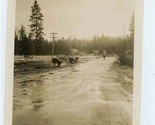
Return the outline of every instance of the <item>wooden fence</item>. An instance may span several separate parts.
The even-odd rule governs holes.
[[[52,57],[53,56],[47,55],[49,56],[43,56],[39,55],[39,56],[34,55],[30,55],[26,56],[25,55],[21,56],[16,56],[18,55],[14,56],[14,61],[51,61]]]

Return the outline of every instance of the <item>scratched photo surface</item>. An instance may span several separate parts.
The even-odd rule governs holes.
[[[13,101],[13,117],[12,124],[15,125],[132,125],[133,86],[134,38],[134,32],[135,28],[134,23],[135,18],[134,13],[134,0],[16,0],[16,18],[14,42],[15,42],[14,51],[14,78]]]

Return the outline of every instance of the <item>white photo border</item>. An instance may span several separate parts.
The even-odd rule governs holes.
[[[7,7],[8,7],[7,12],[7,30],[6,49],[6,56],[5,75],[5,105],[4,124],[7,125],[12,125],[12,111],[13,103],[13,78],[14,58],[14,43],[15,19],[15,15],[16,1],[14,0],[8,0]],[[133,107],[133,125],[140,125],[140,118],[141,96],[142,70],[142,53],[143,29],[142,31],[143,23],[143,0],[135,0],[135,26],[136,24],[135,33],[135,44],[134,63],[134,88]]]

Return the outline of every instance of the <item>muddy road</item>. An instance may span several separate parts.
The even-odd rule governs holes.
[[[19,74],[15,76],[14,83],[14,96],[13,119],[13,125],[132,125],[132,93],[123,84],[125,83],[132,84],[132,79],[130,82],[125,76],[123,81],[116,80],[121,78],[119,73],[111,68],[113,67],[114,57],[109,57],[104,60],[102,58],[89,61],[89,62],[79,64],[66,68],[64,68],[43,73],[27,74]]]

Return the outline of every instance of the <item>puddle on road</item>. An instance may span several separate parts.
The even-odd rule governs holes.
[[[14,80],[14,93],[13,106],[13,110],[21,110],[22,107],[23,111],[25,108],[28,109],[32,108],[34,111],[38,111],[42,106],[43,108],[44,103],[43,103],[46,98],[44,92],[45,94],[46,89],[45,89],[47,85],[44,84],[47,83],[48,79],[46,74],[42,74],[37,76],[31,76],[20,79],[20,77],[16,77]],[[44,100],[41,98],[42,96],[44,99]]]
[[[72,72],[78,72],[80,70],[72,70]]]
[[[21,83],[32,82],[36,81],[32,79],[33,80],[26,80],[19,82]]]
[[[38,98],[33,101],[32,102],[33,106],[33,110],[36,111],[37,111],[42,107],[44,106],[43,101],[44,103],[43,99],[39,98]]]

